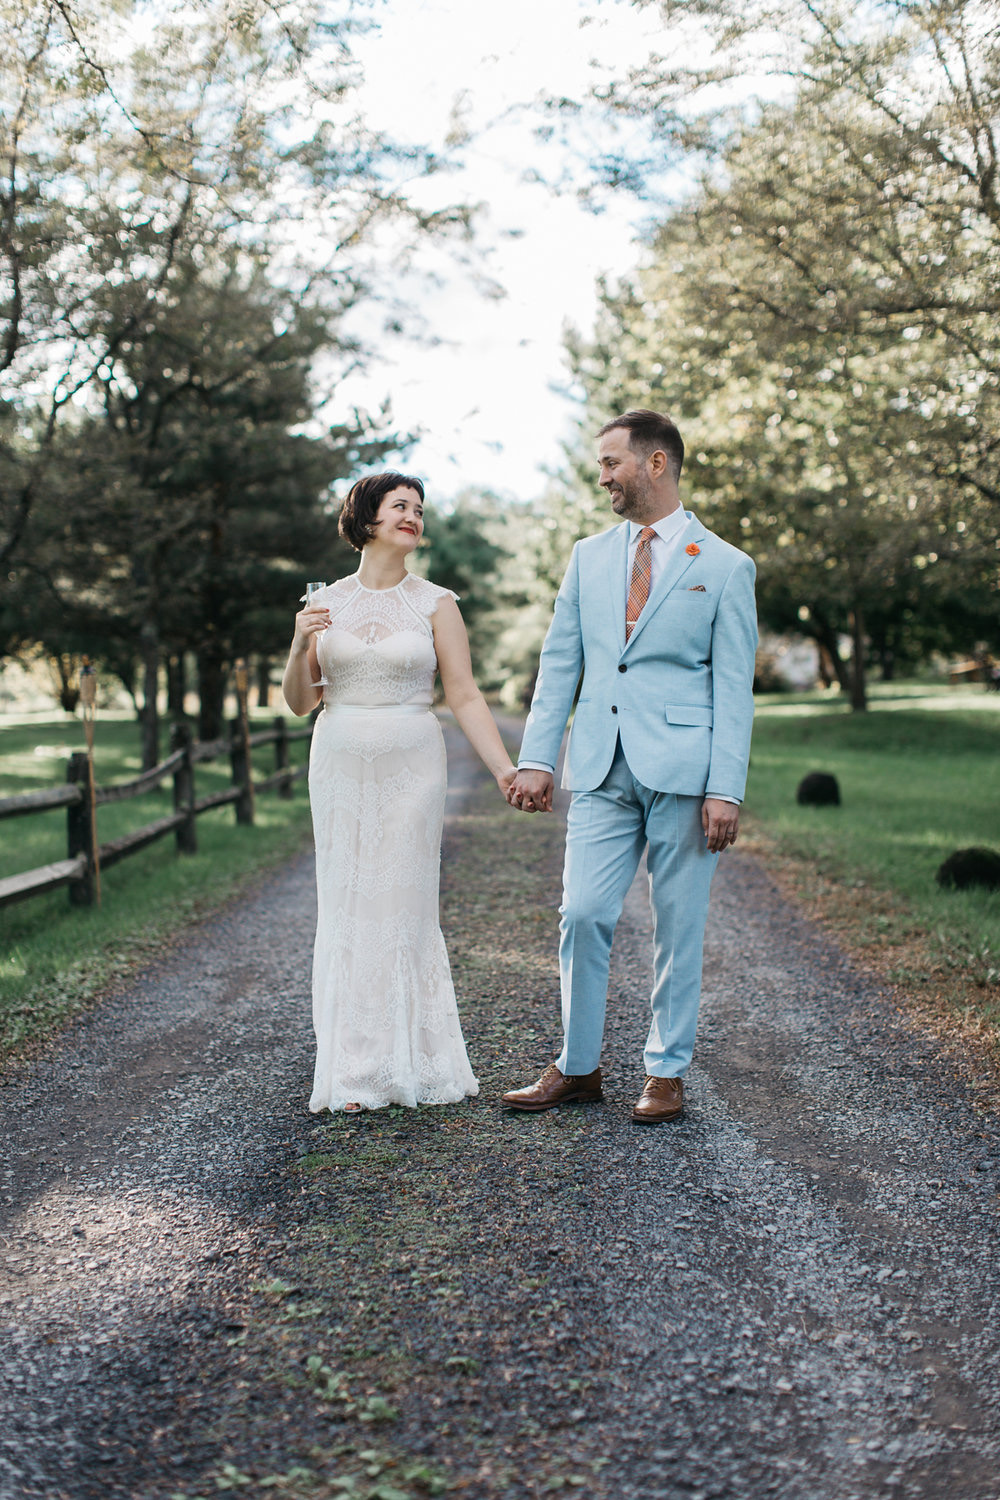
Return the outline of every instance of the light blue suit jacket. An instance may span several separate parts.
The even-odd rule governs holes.
[[[521,746],[520,761],[555,765],[582,669],[583,679],[565,763],[562,785],[574,791],[594,791],[609,771],[619,736],[630,771],[640,783],[653,790],[692,796],[724,796],[741,800],[744,794],[753,714],[752,687],[757,636],[752,559],[703,527],[689,511],[688,523],[626,644],[628,523],[577,543],[555,603],[554,615],[541,655],[538,679]]]

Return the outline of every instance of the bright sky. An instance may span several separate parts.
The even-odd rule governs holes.
[[[567,320],[587,330],[593,321],[596,278],[629,270],[638,258],[633,236],[642,211],[625,193],[601,216],[529,179],[533,167],[552,175],[560,166],[559,148],[538,143],[533,132],[541,117],[515,109],[546,93],[580,97],[599,76],[591,62],[617,76],[646,57],[656,17],[618,0],[508,0],[501,6],[482,6],[466,0],[389,0],[379,32],[355,44],[366,74],[363,104],[370,123],[402,139],[421,140],[442,150],[456,109],[475,138],[464,150],[465,169],[427,183],[420,200],[435,204],[464,198],[489,205],[480,222],[476,260],[485,276],[501,285],[507,296],[490,300],[477,291],[474,271],[462,271],[441,255],[435,259],[445,281],[435,289],[421,287],[419,310],[437,344],[429,349],[382,341],[368,371],[340,388],[339,399],[375,409],[388,394],[397,428],[426,431],[406,463],[429,482],[432,495],[447,499],[468,484],[531,499],[544,488],[544,469],[560,463],[560,441],[571,429],[572,405],[552,388],[567,378],[560,343]]]

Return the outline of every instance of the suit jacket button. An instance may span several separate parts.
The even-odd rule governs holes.
[[[618,710],[617,706],[612,706],[611,711],[613,714],[617,714]]]
[[[628,669],[627,664],[619,664],[618,669],[619,673],[625,673]]]

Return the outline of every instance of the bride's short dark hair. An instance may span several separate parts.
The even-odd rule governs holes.
[[[394,471],[386,471],[366,476],[353,485],[343,504],[338,521],[338,532],[356,549],[361,551],[373,534],[373,524],[383,497],[398,487],[414,490],[424,501],[424,487],[421,479]]]

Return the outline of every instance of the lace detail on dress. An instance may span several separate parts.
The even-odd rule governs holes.
[[[479,1090],[465,1051],[438,911],[440,848],[446,786],[444,747],[438,722],[429,710],[437,664],[430,620],[447,591],[410,574],[394,590],[365,590],[354,576],[330,585],[317,599],[331,609],[331,626],[318,638],[319,661],[327,683],[311,746],[309,781],[316,846],[318,917],[313,970],[313,1010],[318,1054],[310,1109],[338,1109],[351,1100],[372,1108],[384,1105],[455,1102]]]
[[[446,949],[439,929],[427,930],[421,909],[397,911],[391,932],[381,920],[344,914],[330,935],[324,956],[328,965],[324,978],[328,984],[345,989],[342,1020],[372,1038],[382,1032],[408,1028],[412,1009],[419,1017],[420,1030],[436,1036],[446,1032],[455,1019],[454,998]],[[419,1002],[413,1006],[414,992]]]
[[[355,576],[340,580],[316,596],[316,601],[327,605],[331,612],[331,626],[318,637],[318,661],[327,685],[324,695],[325,704],[431,703],[436,666],[431,619],[443,597],[455,594],[414,575],[408,575],[398,586],[387,590],[364,589]]]
[[[439,882],[440,820],[438,816],[438,788],[435,782],[406,768],[378,780],[341,777],[325,792],[321,815],[331,837],[322,854],[331,885],[371,898],[394,889],[417,888],[436,898]]]
[[[429,621],[444,596],[458,598],[453,592],[412,574],[407,574],[400,584],[385,590],[365,589],[355,574],[338,581],[314,597],[331,609],[331,622],[370,644],[387,636],[417,627],[429,636],[433,633]]]

